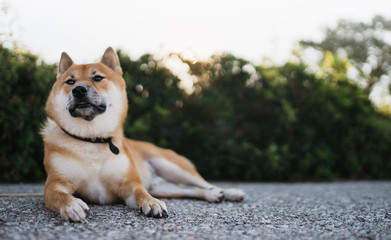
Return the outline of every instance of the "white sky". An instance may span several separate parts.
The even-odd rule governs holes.
[[[97,60],[108,46],[122,49],[134,59],[147,52],[160,55],[172,52],[190,51],[200,57],[206,57],[214,53],[229,52],[258,64],[264,57],[268,57],[278,64],[287,61],[292,49],[297,41],[306,39],[319,40],[323,38],[323,31],[326,27],[335,26],[338,19],[369,21],[376,13],[391,18],[391,0],[296,0],[272,0],[268,1],[254,0],[152,0],[125,1],[115,0],[104,1],[94,0],[0,0],[0,3],[5,1],[9,6],[9,15],[13,21],[11,25],[14,40],[21,46],[42,57],[45,62],[54,63],[58,61],[62,51],[66,51],[76,63],[84,63]]]

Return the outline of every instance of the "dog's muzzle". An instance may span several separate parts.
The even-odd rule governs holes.
[[[86,120],[90,121],[94,119],[98,114],[104,113],[106,109],[106,105],[104,100],[97,92],[93,87],[82,85],[78,85],[73,88],[69,97],[69,111],[72,117],[80,117]]]

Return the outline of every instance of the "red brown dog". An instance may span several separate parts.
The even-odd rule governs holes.
[[[240,189],[222,189],[210,184],[202,178],[190,161],[171,150],[160,148],[150,143],[132,140],[125,137],[123,131],[123,124],[125,120],[128,108],[125,86],[118,57],[113,48],[108,48],[99,62],[88,64],[75,64],[67,54],[63,53],[59,63],[57,80],[53,86],[46,104],[46,109],[48,117],[42,132],[45,146],[45,154],[44,163],[47,174],[44,197],[45,204],[49,209],[59,213],[65,221],[85,222],[88,209],[86,202],[101,204],[123,201],[130,207],[139,207],[146,216],[159,217],[167,217],[168,213],[165,203],[154,197],[169,198],[179,198],[186,197],[204,199],[210,202],[219,202],[223,199],[230,201],[241,201],[245,195]],[[190,188],[182,188],[177,184],[194,186]]]

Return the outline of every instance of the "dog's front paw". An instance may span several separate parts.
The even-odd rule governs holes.
[[[86,223],[86,217],[89,210],[89,208],[86,203],[81,200],[77,198],[74,198],[71,202],[67,203],[69,204],[60,208],[60,214],[63,220],[68,221],[79,222]]]
[[[148,217],[161,218],[166,218],[168,217],[168,213],[166,205],[164,202],[159,200],[155,198],[149,198],[151,199],[144,200],[141,205],[140,208],[141,213]]]
[[[245,195],[245,194],[242,190],[238,189],[237,189],[231,188],[233,189],[224,189],[224,196],[225,200],[230,201],[239,202],[243,200]]]
[[[225,197],[223,191],[220,189],[215,188],[211,188],[209,189],[205,189],[204,192],[204,197],[208,202],[215,203],[220,203],[224,198]]]

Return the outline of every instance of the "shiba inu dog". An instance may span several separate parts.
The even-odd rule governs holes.
[[[44,165],[47,175],[44,194],[45,205],[51,210],[59,213],[65,221],[85,222],[89,208],[86,203],[105,204],[121,201],[130,207],[138,207],[144,215],[159,218],[168,216],[168,211],[165,203],[157,198],[179,198],[186,197],[203,199],[210,202],[219,202],[224,199],[230,201],[241,201],[244,197],[244,193],[238,189],[222,189],[209,183],[202,178],[190,161],[171,150],[160,148],[150,143],[132,140],[125,137],[123,131],[123,124],[127,115],[128,105],[124,81],[118,57],[115,51],[109,47],[105,52],[100,61],[92,64],[75,64],[66,53],[62,53],[58,68],[58,76],[46,103],[47,120],[41,132],[44,141],[45,149]],[[177,184],[192,186],[184,188]]]

